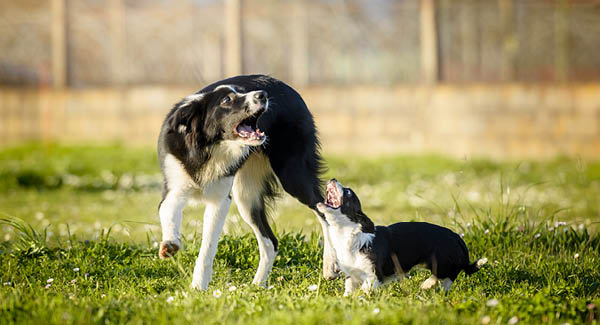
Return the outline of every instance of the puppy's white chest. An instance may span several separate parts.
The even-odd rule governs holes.
[[[374,272],[374,267],[371,261],[367,258],[366,254],[362,253],[359,249],[364,245],[363,241],[368,240],[368,238],[360,238],[365,234],[352,232],[352,229],[330,229],[330,238],[332,240],[339,266],[345,274],[352,277],[363,278]]]

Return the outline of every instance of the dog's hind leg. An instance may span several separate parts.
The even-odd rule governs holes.
[[[202,195],[202,199],[206,204],[203,223],[202,241],[200,251],[196,260],[191,287],[197,289],[206,290],[211,279],[214,261],[217,249],[218,241],[222,231],[226,216],[230,206],[231,200],[230,193],[233,181],[233,177],[228,177],[217,181],[207,187]]]
[[[328,228],[329,226],[324,217],[320,215],[318,211],[315,210],[314,212],[322,227],[324,241],[323,242],[324,246],[323,255],[323,274],[324,278],[329,280],[337,278],[339,275],[339,271],[337,267],[336,260],[336,253],[331,241]]]
[[[285,191],[313,210],[321,225],[323,232],[324,243],[323,262],[323,275],[326,280],[334,279],[339,276],[338,269],[336,262],[336,254],[330,239],[328,229],[328,225],[324,217],[316,208],[317,203],[323,202],[322,183],[319,177],[322,170],[322,164],[321,159],[316,150],[304,148],[305,153],[295,153],[295,155],[271,155],[270,159],[273,169]],[[282,157],[288,158],[283,161]]]
[[[277,180],[274,176],[268,160],[261,154],[253,154],[236,174],[233,186],[233,196],[239,212],[244,221],[250,226],[256,237],[259,247],[260,259],[258,268],[252,283],[256,285],[265,286],[277,254],[277,248],[278,242],[268,223],[267,216],[267,200],[273,199],[276,195]]]

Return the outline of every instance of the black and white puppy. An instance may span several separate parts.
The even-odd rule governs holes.
[[[432,288],[441,278],[443,288],[447,291],[462,270],[469,275],[477,271],[488,261],[484,258],[470,264],[467,247],[459,235],[446,228],[423,222],[402,222],[387,226],[377,226],[363,213],[359,199],[352,189],[344,187],[333,178],[327,184],[326,202],[317,204],[317,209],[324,214],[329,225],[328,229],[339,267],[346,275],[344,296],[350,295],[360,285],[363,291],[368,292],[388,281],[404,277],[405,273],[416,265],[423,264],[433,273],[420,287],[424,289]]]
[[[212,84],[180,101],[171,109],[163,123],[158,142],[158,156],[164,179],[163,198],[159,206],[159,212],[163,236],[159,252],[160,258],[166,258],[176,253],[181,246],[180,231],[182,212],[188,198],[193,195],[205,202],[206,208],[204,215],[201,248],[194,268],[192,288],[206,289],[210,281],[217,244],[233,197],[242,218],[250,225],[257,239],[260,253],[260,261],[253,283],[264,286],[277,254],[277,240],[267,221],[267,205],[275,196],[280,186],[291,195],[316,212],[316,203],[323,201],[321,175],[323,166],[317,134],[312,115],[298,93],[282,81],[263,75],[245,75],[230,78]],[[335,278],[335,255],[325,235],[324,274],[326,278]],[[321,215],[319,219],[326,234],[327,223]]]

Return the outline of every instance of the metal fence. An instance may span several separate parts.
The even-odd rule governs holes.
[[[73,87],[160,84],[201,84],[231,75],[231,60],[239,59],[240,73],[267,73],[300,85],[371,84],[385,85],[428,81],[453,83],[470,82],[582,82],[600,81],[600,1],[536,0],[310,0],[194,0],[177,1],[153,0],[8,0],[0,2],[0,85],[63,85]]]

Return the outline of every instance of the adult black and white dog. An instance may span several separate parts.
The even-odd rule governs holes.
[[[285,83],[266,75],[246,75],[229,78],[212,84],[178,102],[167,115],[163,123],[158,142],[158,157],[164,177],[163,197],[159,209],[163,237],[158,256],[165,258],[175,254],[181,247],[180,228],[182,221],[182,211],[189,196],[196,196],[207,204],[204,215],[201,247],[193,273],[192,288],[206,289],[210,281],[217,245],[232,198],[235,202],[241,216],[252,228],[259,245],[260,260],[253,284],[265,285],[277,253],[278,242],[267,221],[267,208],[281,186],[288,193],[313,210],[318,216],[315,205],[323,200],[321,174],[323,166],[317,134],[312,115],[298,93]],[[327,235],[325,219],[319,216],[324,233],[324,247],[323,273],[326,278],[336,277],[335,256]]]
[[[324,214],[329,225],[328,231],[335,250],[339,267],[347,275],[344,296],[350,295],[360,284],[362,290],[366,292],[378,287],[386,281],[404,277],[405,273],[416,265],[423,264],[433,273],[420,287],[427,290],[432,287],[441,279],[443,288],[447,291],[462,270],[469,275],[477,271],[488,261],[484,258],[473,263],[469,263],[469,255],[466,245],[459,235],[446,228],[423,222],[402,222],[387,226],[377,226],[363,213],[359,199],[352,189],[343,187],[337,180],[333,179],[328,182],[325,202],[317,204],[317,209]]]

